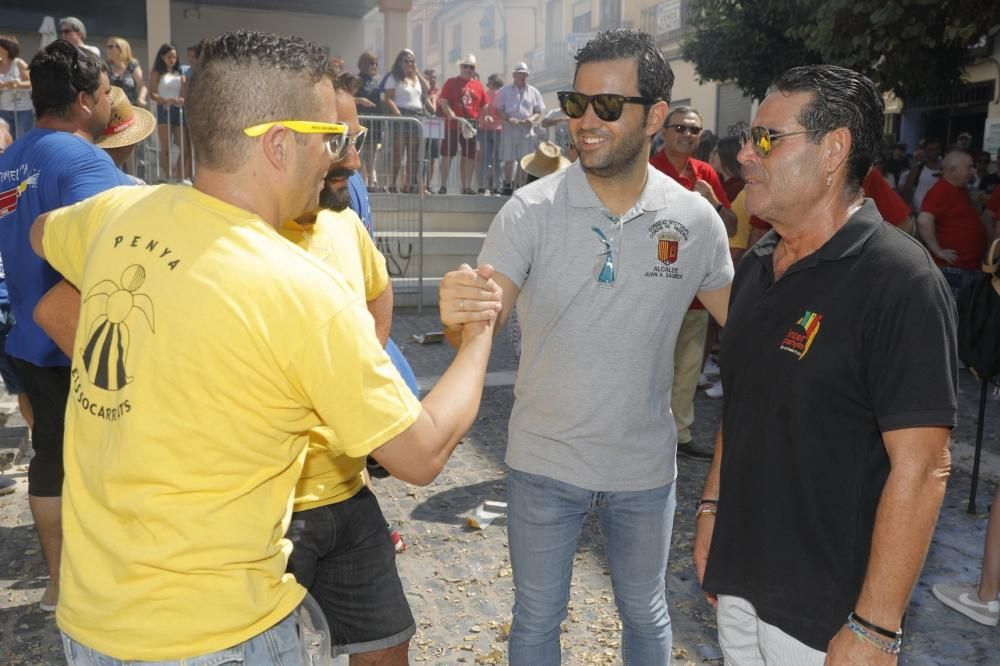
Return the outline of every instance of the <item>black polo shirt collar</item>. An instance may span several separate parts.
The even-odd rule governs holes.
[[[859,254],[871,235],[877,231],[884,222],[872,199],[865,199],[862,205],[840,229],[822,246],[814,253],[800,260],[788,269],[788,273],[816,266],[820,260],[834,261]],[[754,245],[752,254],[773,274],[772,257],[781,236],[773,228]]]

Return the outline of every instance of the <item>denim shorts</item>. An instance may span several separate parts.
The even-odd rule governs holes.
[[[399,578],[395,562],[395,550],[377,499],[367,486],[345,501],[294,513],[287,536],[294,543],[288,569],[318,602],[326,617],[330,628],[333,654],[361,654],[394,647],[407,641],[415,634],[415,623]]]
[[[242,643],[213,653],[166,661],[146,662],[131,660],[122,660],[103,654],[84,645],[62,632],[62,638],[67,664],[71,666],[131,666],[135,664],[144,664],[161,666],[308,666],[310,661],[299,635],[298,626],[298,609],[272,627]],[[184,637],[178,637],[180,643]]]
[[[156,110],[157,122],[160,124],[169,124],[173,126],[181,126],[185,124],[180,107],[164,105],[157,105]]]

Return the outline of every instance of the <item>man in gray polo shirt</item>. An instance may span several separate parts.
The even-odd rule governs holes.
[[[513,173],[514,165],[522,156],[532,152],[535,147],[533,140],[533,126],[545,110],[543,98],[538,89],[526,82],[530,72],[525,62],[516,64],[513,73],[513,81],[503,87],[498,91],[493,110],[503,121],[500,152],[503,163],[503,185],[502,194],[508,196],[512,194],[514,188]],[[524,176],[519,174],[517,181],[518,187],[524,183]]]
[[[560,664],[559,625],[565,617],[576,544],[584,518],[593,510],[601,523],[616,602],[623,622],[622,648],[626,663],[665,664],[671,660],[671,629],[665,594],[665,574],[674,508],[676,431],[669,407],[675,342],[684,314],[696,294],[720,323],[724,323],[732,272],[725,228],[711,205],[647,164],[650,141],[666,117],[674,74],[648,35],[630,28],[601,33],[579,51],[573,91],[558,93],[580,158],[571,167],[517,190],[493,222],[479,259],[481,275],[490,275],[503,289],[503,320],[516,300],[523,333],[522,352],[509,431],[508,537],[516,591],[509,647],[511,666]],[[462,323],[481,319],[492,305],[480,276],[466,266],[446,276],[441,287],[441,310],[447,333]]]

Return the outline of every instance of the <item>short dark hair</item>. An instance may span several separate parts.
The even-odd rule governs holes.
[[[718,142],[719,137],[710,130],[705,129],[700,133],[698,145],[692,155],[693,158],[706,162],[708,162],[711,153]]]
[[[326,52],[316,45],[297,38],[257,32],[238,31],[227,33],[203,42],[197,76],[192,77],[186,106],[192,144],[202,165],[221,171],[234,172],[246,162],[252,140],[244,134],[243,129],[258,123],[290,119],[310,119],[318,115],[321,107],[312,87],[326,76],[333,78]]]
[[[19,42],[16,36],[8,34],[0,35],[0,48],[3,48],[9,55],[12,60],[20,56],[20,47]]]
[[[730,136],[720,138],[715,147],[722,165],[733,177],[742,177],[742,167],[737,158],[738,153],[742,147],[742,143],[738,137]]]
[[[670,119],[674,116],[680,114],[687,115],[685,114],[692,113],[698,116],[700,122],[702,121],[702,117],[700,113],[696,108],[682,105],[682,106],[671,107],[668,111],[667,115],[665,116],[663,126],[665,127],[670,124]]]
[[[657,48],[651,35],[633,28],[615,28],[598,34],[577,52],[574,80],[581,64],[593,62],[601,62],[620,59],[635,59],[637,63],[638,86],[641,96],[657,101],[661,100],[669,103],[674,79],[674,74],[668,62]]]
[[[851,148],[847,164],[847,187],[857,192],[881,149],[884,118],[884,101],[875,84],[868,78],[852,70],[833,65],[820,64],[795,67],[783,72],[772,84],[771,89],[784,93],[808,92],[813,94],[813,99],[800,110],[798,121],[806,130],[818,130],[808,137],[813,143],[818,143],[826,133],[844,127],[851,133]]]
[[[108,71],[105,63],[96,55],[86,49],[81,49],[64,40],[56,40],[34,56],[29,66],[29,73],[32,86],[31,95],[36,117],[51,115],[62,118],[68,118],[78,93],[84,92],[92,96],[98,92],[101,74]]]

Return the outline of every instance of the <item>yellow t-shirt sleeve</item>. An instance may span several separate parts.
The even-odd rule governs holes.
[[[737,229],[735,234],[729,238],[729,247],[732,249],[747,249],[751,227],[750,220],[750,216],[745,207],[745,191],[741,191],[733,201],[731,208],[737,218]]]
[[[384,256],[379,251],[358,217],[354,217],[354,230],[357,237],[357,244],[360,254],[365,284],[365,295],[366,301],[372,301],[382,294],[389,284],[389,277]]]
[[[84,262],[90,241],[104,215],[107,205],[108,194],[101,194],[72,205],[50,211],[46,217],[42,243],[45,258],[58,272],[75,285],[79,287],[83,274]]]
[[[360,299],[355,299],[305,339],[299,349],[290,358],[289,375],[320,418],[336,435],[333,445],[339,449],[335,452],[361,458],[410,427],[420,414],[421,406],[398,373],[376,339],[373,320]]]

